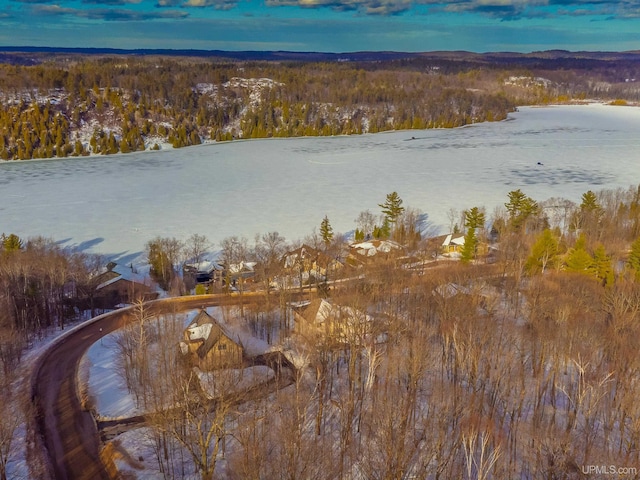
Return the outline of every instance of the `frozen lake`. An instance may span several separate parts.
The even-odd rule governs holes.
[[[5,163],[0,164],[0,232],[15,233],[23,237],[45,235],[63,243],[129,260],[141,253],[147,241],[158,235],[185,238],[194,233],[204,234],[217,245],[226,236],[239,235],[253,240],[254,234],[277,230],[289,240],[299,239],[312,232],[327,214],[335,231],[346,232],[353,230],[358,212],[368,209],[377,214],[386,194],[396,190],[407,205],[428,213],[431,223],[447,228],[447,210],[486,206],[488,213],[507,200],[507,192],[519,188],[538,201],[560,196],[578,202],[582,192],[628,186],[640,183],[640,108],[588,105],[539,108],[522,108],[505,122],[481,124],[450,130],[405,131],[345,137],[251,140],[170,150],[103,157]]]

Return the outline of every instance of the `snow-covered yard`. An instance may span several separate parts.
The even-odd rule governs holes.
[[[121,370],[120,349],[122,331],[117,331],[105,336],[89,348],[81,363],[80,372],[80,391],[87,396],[89,404],[100,422],[125,419],[151,413],[128,387]],[[111,429],[121,432],[106,445],[107,450],[123,473],[128,472],[136,478],[156,478],[161,474],[156,442],[157,432],[152,427]],[[257,365],[244,368],[236,368],[206,372],[194,368],[194,372],[199,380],[201,388],[209,398],[215,398],[221,394],[234,395],[253,390],[272,381],[275,377],[275,371],[264,365]],[[234,338],[241,342],[248,358],[274,351],[266,342],[254,337],[241,327],[241,321],[236,308],[209,307],[206,311],[220,322],[226,320],[234,325],[227,330],[234,332]],[[171,331],[179,333],[192,322],[198,311],[192,311],[187,313],[163,317],[154,321],[175,323],[175,328],[166,325],[159,328],[163,331]],[[187,458],[179,465],[171,466],[180,469],[180,478],[190,478],[194,475],[193,464]],[[178,352],[179,335],[173,341],[173,346]],[[151,344],[150,349],[160,348],[159,344]],[[225,468],[222,462],[218,468]]]
[[[123,376],[118,370],[120,351],[118,347],[118,338],[123,332],[117,331],[105,336],[89,348],[80,366],[81,385],[80,390],[87,393],[90,402],[100,420],[126,418],[146,413],[137,403],[134,394],[129,391]],[[270,368],[263,366],[256,366],[243,369],[222,370],[226,377],[225,381],[233,384],[235,390],[240,391],[269,381],[274,378],[274,373]],[[271,346],[236,326],[233,331],[243,346],[246,356],[253,357],[272,351]],[[193,311],[188,313],[165,318],[161,321],[174,321],[179,323],[179,330],[190,324],[197,311]],[[215,373],[197,371],[205,392],[215,383]],[[206,312],[219,319],[230,316],[219,307],[209,307]],[[180,336],[174,339],[177,350]]]

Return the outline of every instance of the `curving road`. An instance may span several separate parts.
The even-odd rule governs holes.
[[[99,454],[100,444],[97,427],[90,412],[83,410],[78,395],[77,375],[79,362],[88,348],[103,336],[120,328],[133,319],[131,309],[127,308],[96,317],[82,325],[71,330],[54,342],[40,358],[34,369],[31,387],[32,401],[35,408],[34,430],[46,453],[48,473],[53,478],[63,480],[85,479],[92,480],[112,478],[114,472],[103,464]],[[150,314],[178,312],[204,307],[240,303],[241,297],[224,295],[208,295],[157,300],[146,304]],[[243,294],[244,300],[248,300],[256,294]]]

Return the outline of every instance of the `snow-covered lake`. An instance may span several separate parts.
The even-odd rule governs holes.
[[[407,205],[428,213],[430,221],[446,230],[448,210],[485,206],[489,212],[507,200],[507,192],[519,188],[538,201],[557,196],[577,201],[585,191],[629,186],[640,182],[640,108],[594,105],[580,106],[559,106],[543,108],[521,108],[505,122],[481,124],[450,130],[407,131],[344,137],[249,140],[172,150],[103,157],[5,163],[0,164],[0,232],[15,233],[23,237],[45,235],[66,244],[128,260],[142,252],[147,241],[158,235],[185,239],[193,233],[203,234],[216,244],[229,235],[247,236],[251,241],[255,234],[276,230],[290,240],[300,239],[316,228],[327,214],[335,231],[346,232],[355,229],[355,219],[363,209],[378,213],[387,193],[396,190]]]

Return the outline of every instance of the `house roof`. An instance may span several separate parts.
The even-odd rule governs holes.
[[[465,295],[477,295],[486,298],[496,297],[499,295],[495,287],[482,281],[474,282],[468,285],[463,285],[452,282],[435,287],[434,292],[447,299],[460,294]]]
[[[285,268],[291,268],[295,266],[298,259],[313,259],[317,258],[320,252],[316,249],[308,245],[304,244],[296,249],[295,249],[285,253],[283,256],[283,261]]]
[[[376,251],[388,253],[393,250],[398,250],[402,248],[402,246],[396,242],[391,240],[385,240],[378,239],[374,240],[370,240],[362,242],[351,244],[351,248],[368,250],[375,249]]]
[[[327,300],[323,299],[315,299],[306,307],[302,313],[302,315],[309,323],[316,324],[322,324],[330,317],[333,307]]]
[[[447,299],[451,298],[459,294],[463,294],[467,295],[471,292],[469,288],[452,282],[437,286],[434,291],[444,298]]]
[[[453,234],[448,234],[444,240],[442,244],[442,246],[448,246],[452,244],[458,246],[464,246],[464,236],[458,236],[454,237]]]
[[[200,274],[211,274],[215,271],[219,271],[223,270],[223,267],[216,263],[208,260],[204,260],[199,263],[192,263],[186,264],[186,267],[190,268],[194,271]]]
[[[387,254],[393,251],[400,251],[403,247],[395,241],[389,240],[378,240],[372,240],[351,244],[350,248],[352,252],[362,257],[372,257],[380,253]]]
[[[197,349],[196,352],[200,358],[204,358],[207,353],[214,347],[223,336],[225,336],[236,343],[232,335],[214,318],[203,309],[198,312],[185,330],[186,335],[191,342],[203,342]]]
[[[228,269],[231,274],[235,274],[248,273],[254,272],[254,269],[256,265],[256,262],[248,262],[243,261],[234,264],[230,264]]]
[[[324,275],[326,270],[336,270],[344,265],[338,260],[313,247],[303,244],[302,246],[288,252],[283,255],[282,260],[283,267],[288,269],[304,265],[304,269],[312,267],[316,274]]]
[[[330,319],[349,323],[355,321],[371,321],[371,318],[363,312],[351,307],[347,306],[336,305],[324,299],[315,299],[303,310],[302,315],[309,323],[319,325]]]
[[[147,278],[143,275],[138,273],[134,268],[110,262],[107,266],[104,271],[99,274],[96,278],[98,281],[102,280],[96,288],[100,289],[119,281],[123,280],[144,285]]]

